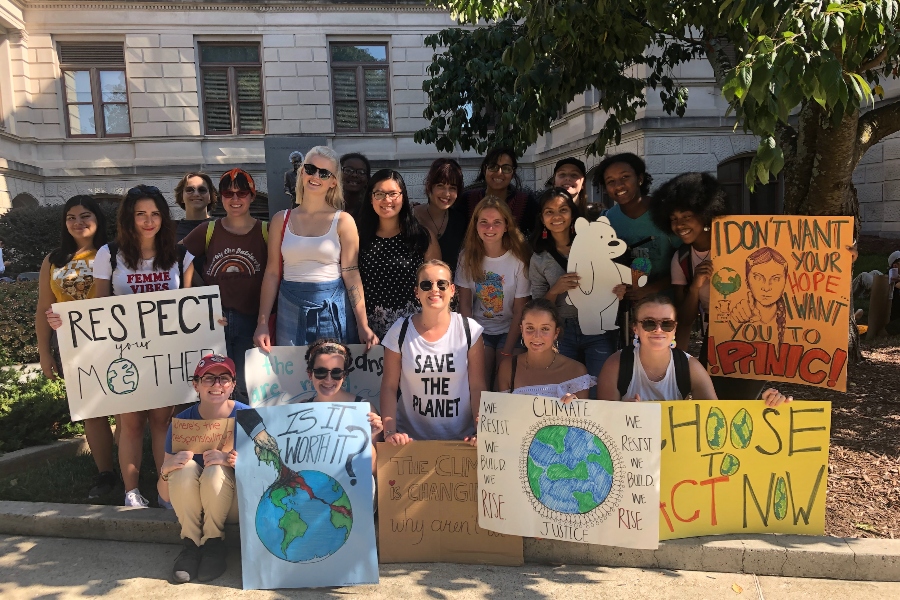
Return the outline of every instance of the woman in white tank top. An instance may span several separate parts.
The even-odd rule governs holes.
[[[273,218],[269,236],[269,259],[262,287],[259,312],[254,342],[267,353],[276,342],[280,345],[308,345],[321,338],[333,338],[345,343],[365,343],[369,347],[380,342],[368,325],[362,284],[358,268],[359,239],[355,222],[349,214],[342,211],[343,199],[337,156],[331,148],[317,145],[308,152],[298,172],[297,205],[290,210],[280,212]],[[277,297],[276,341],[271,339],[268,324]]]

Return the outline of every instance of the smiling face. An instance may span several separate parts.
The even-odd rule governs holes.
[[[559,233],[566,232],[571,226],[573,217],[571,209],[565,198],[561,196],[557,197],[545,203],[541,211],[541,219],[544,227],[552,233]]]
[[[336,380],[332,378],[330,372],[324,380],[318,380],[309,370],[308,374],[318,396],[322,399],[336,395],[341,389],[345,379]],[[320,354],[316,356],[313,368],[325,368],[330,371],[334,369],[339,369],[343,370],[345,365],[345,358],[340,354],[335,353],[333,354]]]
[[[221,201],[227,215],[232,218],[245,216],[248,213],[255,198],[253,194],[247,190],[241,190],[237,185],[233,184],[228,191],[223,191]]]
[[[515,170],[513,160],[509,155],[503,154],[497,160],[496,165],[487,165],[485,172],[485,179],[488,191],[500,196],[505,197],[508,188],[513,178]],[[504,170],[510,171],[504,174]]]
[[[443,267],[431,265],[423,269],[418,278],[415,291],[416,297],[422,305],[423,311],[428,310],[441,311],[439,310],[449,309],[450,302],[455,292],[455,287],[452,283],[452,276],[449,270]],[[421,281],[431,281],[431,289],[427,291],[423,291],[420,286]],[[443,280],[449,283],[448,287],[443,291],[440,290],[436,282]]]
[[[318,171],[311,175],[307,174],[304,168],[299,170],[304,190],[304,194],[308,194],[312,196],[323,197],[327,194],[327,192],[337,186],[337,181],[336,177],[339,176],[338,168],[337,164],[327,158],[320,155],[314,155],[307,159],[305,164],[313,165],[319,169],[324,169],[332,173],[332,176],[326,179],[322,179]]]
[[[345,193],[355,194],[364,192],[368,185],[368,178],[366,174],[366,165],[361,159],[355,158],[350,158],[345,160],[342,166],[342,182]]]
[[[667,304],[658,304],[650,302],[640,306],[636,316],[636,321],[633,327],[633,331],[637,334],[641,345],[653,349],[668,349],[675,338],[675,330],[668,332],[663,331],[661,327],[657,327],[654,331],[645,331],[639,322],[645,319],[654,319],[659,322],[665,320],[676,320],[675,308],[671,305]]]
[[[160,230],[162,223],[162,216],[155,203],[152,199],[145,198],[137,201],[134,206],[135,224],[138,236],[145,239],[153,239]]]
[[[521,325],[521,331],[525,347],[531,352],[552,351],[555,342],[560,334],[561,330],[556,324],[551,314],[544,310],[530,310],[523,314]]]
[[[709,232],[703,232],[704,224],[692,211],[673,211],[670,217],[671,230],[685,243],[689,245],[694,243],[699,237],[704,236],[709,237]]]
[[[554,187],[563,187],[573,198],[577,197],[583,188],[585,176],[575,165],[565,164],[558,169],[555,173],[553,183]]]
[[[751,292],[758,303],[764,306],[770,306],[774,304],[780,299],[786,284],[786,267],[774,261],[770,261],[762,264],[755,265],[750,269],[747,281]]]
[[[98,225],[96,215],[84,206],[79,205],[73,207],[67,211],[65,221],[67,230],[75,240],[77,244],[81,245],[85,242],[92,239],[96,233]]]
[[[476,225],[477,233],[484,244],[492,244],[501,242],[507,230],[507,224],[502,214],[496,208],[488,208],[481,211],[477,218]]]
[[[199,211],[205,211],[211,201],[211,194],[208,184],[202,177],[195,176],[188,178],[181,197],[186,209],[191,209]]]
[[[386,179],[379,182],[374,186],[371,200],[375,213],[382,219],[390,219],[398,217],[403,204],[402,190],[398,182],[392,179]],[[386,194],[382,201],[376,198],[376,194]]]
[[[614,201],[620,205],[626,205],[641,197],[640,187],[642,183],[642,179],[638,177],[633,168],[628,163],[614,163],[606,169],[604,176],[604,182],[607,193]]]
[[[233,391],[235,384],[233,381],[224,385],[220,380],[211,385],[195,380],[193,383],[193,387],[198,394],[201,402],[205,404],[220,404],[227,401],[230,397]],[[231,375],[231,373],[225,366],[216,366],[207,371],[203,376]]]
[[[458,194],[457,186],[447,183],[437,183],[432,187],[428,196],[428,200],[430,204],[442,210],[447,210],[454,204],[457,198]]]

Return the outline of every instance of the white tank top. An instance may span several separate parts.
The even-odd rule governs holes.
[[[311,237],[295,235],[291,230],[290,224],[286,227],[281,246],[284,268],[283,278],[288,281],[297,282],[320,282],[333,281],[341,277],[340,264],[341,243],[337,232],[337,225],[342,211],[338,210],[334,215],[331,225],[327,233],[323,236]]]
[[[655,401],[678,400],[683,400],[677,384],[674,361],[670,358],[665,374],[662,380],[654,382],[649,379],[640,361],[639,346],[634,346],[634,364],[631,382],[625,397],[632,398],[638,393],[642,401]],[[628,351],[627,347],[623,352]]]

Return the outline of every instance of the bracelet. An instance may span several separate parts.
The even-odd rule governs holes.
[[[171,472],[166,473],[161,471],[160,474],[160,478],[164,481],[168,482]]]
[[[385,430],[384,432],[385,438],[386,438],[398,432],[394,430]]]

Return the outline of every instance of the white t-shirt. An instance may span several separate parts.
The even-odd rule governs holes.
[[[111,273],[110,252],[108,245],[103,245],[97,252],[94,260],[93,275],[95,279],[111,280],[112,295],[124,295],[147,292],[167,290],[180,288],[179,266],[175,264],[167,271],[153,269],[153,259],[143,260],[138,270],[133,270],[125,265],[121,252],[117,253],[117,265],[115,271]],[[184,269],[189,264],[193,257],[189,253],[185,256]]]
[[[632,348],[624,348],[622,352],[634,351],[634,359],[632,379],[624,397],[634,398],[636,394],[640,395],[641,401],[659,401],[682,400],[681,392],[678,387],[674,361],[670,358],[663,380],[656,382],[650,380],[645,371],[640,360],[639,345]],[[673,352],[683,352],[674,348]],[[690,355],[685,354],[688,358],[690,361]]]
[[[437,342],[427,342],[417,331],[411,318],[403,342],[402,353],[398,341],[404,319],[398,319],[386,334],[382,342],[385,347],[401,354],[400,397],[398,401],[397,420],[397,431],[408,434],[413,440],[461,440],[476,433],[470,401],[468,369],[468,347],[462,317],[457,313],[451,313],[451,324],[446,334]],[[469,318],[472,345],[478,340],[484,329]],[[483,368],[481,364],[472,368]]]
[[[462,267],[462,261],[456,271],[456,285],[472,290],[474,300],[473,317],[484,329],[487,334],[496,335],[508,332],[512,320],[514,299],[531,296],[531,284],[526,271],[527,267],[512,252],[508,251],[498,258],[485,257],[483,264],[485,271],[485,279],[481,282],[474,282]]]
[[[678,251],[672,257],[670,269],[671,273],[671,281],[672,285],[688,285],[686,277],[678,260]],[[710,292],[709,281],[699,290],[699,300],[700,308],[704,317],[704,332],[706,327],[709,312]],[[692,271],[702,262],[709,259],[710,252],[698,254],[695,249],[691,248]]]

